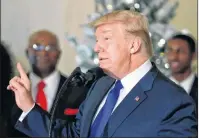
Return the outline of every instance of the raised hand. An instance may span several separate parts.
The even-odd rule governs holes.
[[[34,101],[32,97],[30,89],[31,91],[31,85],[30,80],[29,80],[27,75],[20,63],[17,63],[17,69],[20,75],[21,76],[16,76],[11,79],[7,88],[8,90],[12,90],[15,94],[15,99],[16,103],[21,110],[22,108],[22,111],[26,112],[30,110],[33,106],[34,105]]]

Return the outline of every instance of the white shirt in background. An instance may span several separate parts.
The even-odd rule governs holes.
[[[191,89],[194,82],[195,76],[194,72],[193,74],[192,72],[186,79],[180,82],[175,79],[175,78],[171,76],[170,79],[178,85],[182,87],[182,89],[183,87],[185,91],[189,94],[190,94]]]
[[[36,101],[37,92],[38,90],[37,86],[40,81],[43,80],[45,84],[44,92],[47,100],[47,110],[49,113],[53,104],[54,100],[55,99],[59,84],[61,76],[59,72],[57,71],[52,72],[48,77],[47,77],[43,79],[42,79],[35,74],[31,72],[29,76],[29,78],[31,82],[32,86],[31,85],[31,90],[32,96],[34,101]],[[27,113],[23,112],[19,118],[20,121],[22,121],[28,113],[29,111]]]

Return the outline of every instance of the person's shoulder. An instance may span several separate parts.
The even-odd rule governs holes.
[[[98,84],[102,84],[100,83],[105,84],[108,82],[112,82],[116,80],[115,79],[107,75],[106,75],[104,76],[103,76],[96,81]]]
[[[98,88],[96,89],[98,89],[105,86],[109,86],[113,84],[111,83],[114,83],[115,79],[110,77],[111,76],[104,75],[106,76],[103,76],[100,78],[96,80],[92,83],[91,90]]]
[[[64,80],[68,78],[68,76],[63,73],[59,71],[59,72],[61,79],[65,79]]]
[[[158,85],[158,83],[163,85],[167,87],[169,89],[173,90],[177,90],[181,92],[185,92],[185,90],[170,79],[168,79],[170,78],[166,76],[160,72],[157,74],[156,84],[157,83]]]
[[[159,94],[160,93],[162,97],[165,97],[165,99],[171,99],[177,101],[177,100],[181,101],[186,100],[192,101],[191,98],[182,87],[178,85],[174,82],[172,81],[167,77],[161,73],[158,73],[158,74],[155,81],[154,82],[153,88],[154,86],[154,88],[158,88],[160,90]]]

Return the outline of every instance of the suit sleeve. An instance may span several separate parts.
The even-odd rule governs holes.
[[[193,101],[188,95],[184,95],[184,98],[180,100],[182,101],[180,102],[175,102],[176,105],[177,103],[179,104],[172,107],[174,108],[170,108],[167,114],[167,115],[163,120],[159,129],[158,134],[159,137],[197,137],[197,124],[195,114],[195,105]]]
[[[19,119],[15,125],[15,128],[21,132],[31,137],[48,137],[49,131],[50,119],[50,115],[36,104],[34,107],[27,115],[23,120],[24,121],[20,122]],[[52,136],[55,137],[67,137],[71,138],[73,137],[77,138],[80,137],[80,133],[81,121],[83,113],[84,105],[84,101],[80,106],[79,111],[76,116],[76,121],[74,122],[68,122],[65,120],[60,119],[56,119],[54,124],[55,124],[53,129],[52,130]],[[86,102],[86,100],[92,91],[97,81],[95,81],[92,85],[89,91],[85,100]]]
[[[48,137],[49,131],[50,119],[50,115],[37,105],[35,105],[35,106],[28,114],[23,121],[24,122],[21,122],[18,120],[15,126],[16,129],[25,134],[31,137]],[[83,108],[80,108],[80,112],[77,114],[75,123],[69,123],[64,120],[58,119],[56,119],[54,124],[55,124],[53,129],[52,132],[53,137],[79,137],[80,132],[81,118],[81,109]],[[83,105],[79,107],[83,107]]]

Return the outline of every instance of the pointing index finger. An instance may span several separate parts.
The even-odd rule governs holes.
[[[17,68],[19,72],[21,78],[26,81],[28,80],[28,78],[25,71],[24,70],[20,63],[17,63]]]

